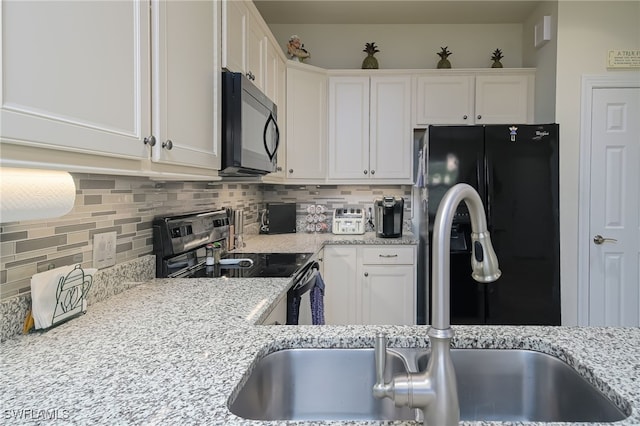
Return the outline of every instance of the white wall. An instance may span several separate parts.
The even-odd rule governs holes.
[[[290,36],[294,34],[299,35],[306,48],[312,55],[307,63],[329,69],[359,69],[366,55],[363,51],[366,42],[375,42],[381,52],[376,54],[381,69],[434,69],[439,59],[438,53],[441,47],[447,46],[453,53],[449,58],[453,68],[481,68],[490,67],[492,52],[499,47],[505,56],[502,62],[505,67],[522,67],[522,24],[432,25],[423,24],[406,25],[277,24],[271,24],[270,28],[279,44],[284,49]]]
[[[580,113],[581,79],[583,75],[602,75],[616,73],[606,69],[607,51],[611,49],[640,49],[640,1],[625,1],[621,2],[607,1],[594,2],[588,1],[561,1],[558,5],[558,29],[556,99],[556,119],[560,126],[560,205],[561,227],[561,288],[563,325],[577,325],[578,222]]]
[[[534,123],[555,123],[556,81],[557,47],[557,2],[542,2],[528,18],[523,27],[523,67],[536,68]],[[545,16],[551,16],[551,40],[537,49],[534,45],[534,26]]]

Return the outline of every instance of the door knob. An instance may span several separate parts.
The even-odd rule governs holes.
[[[171,150],[173,148],[173,144],[171,140],[167,140],[167,141],[162,143],[162,148],[164,148],[168,150]]]
[[[606,242],[610,242],[615,243],[617,242],[617,239],[611,238],[605,238],[598,234],[599,235],[594,236],[593,240],[596,245],[600,245]]]
[[[154,146],[155,146],[156,142],[156,140],[154,136],[152,135],[148,137],[145,137],[143,141],[145,145]]]

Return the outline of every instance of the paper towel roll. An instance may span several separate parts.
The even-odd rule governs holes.
[[[69,173],[61,171],[22,169],[1,167],[0,172],[0,223],[59,217],[68,213],[74,206],[76,188],[72,177]]]

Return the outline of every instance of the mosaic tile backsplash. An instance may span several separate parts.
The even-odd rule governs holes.
[[[117,231],[117,264],[152,254],[152,220],[155,216],[185,213],[229,207],[244,210],[246,226],[256,230],[262,210],[268,202],[296,202],[298,218],[304,220],[309,205],[322,204],[327,208],[328,217],[334,208],[352,205],[372,206],[373,200],[384,195],[401,196],[405,198],[406,213],[410,210],[411,186],[378,186],[360,185],[346,186],[324,185],[277,185],[253,183],[158,182],[141,177],[128,177],[86,174],[73,174],[76,185],[76,198],[74,208],[69,214],[57,219],[4,223],[0,224],[0,300],[30,292],[30,279],[33,274],[47,270],[51,266],[57,267],[78,263],[85,267],[92,267],[93,235],[100,233]]]

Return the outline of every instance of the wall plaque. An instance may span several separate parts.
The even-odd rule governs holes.
[[[618,49],[614,50],[608,50],[608,57],[607,68],[640,68],[640,50],[636,49],[635,50],[629,49]]]

